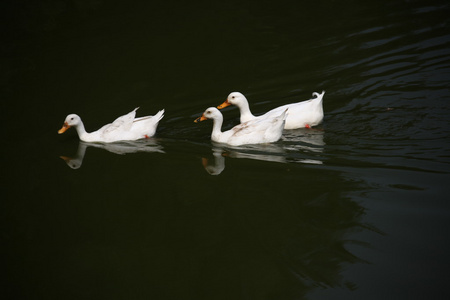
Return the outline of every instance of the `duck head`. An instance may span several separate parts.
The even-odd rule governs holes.
[[[76,126],[81,123],[81,118],[77,115],[75,114],[71,114],[67,116],[64,123],[62,127],[58,132],[60,134],[64,133],[65,131],[71,127]]]
[[[239,103],[241,103],[245,101],[247,101],[245,97],[242,93],[238,92],[233,92],[229,94],[226,101],[225,101],[220,105],[216,107],[219,109],[221,109],[226,107],[230,105],[235,105],[239,106]]]

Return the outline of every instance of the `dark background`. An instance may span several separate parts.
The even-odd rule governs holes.
[[[2,244],[3,294],[8,299],[331,299],[448,299],[449,158],[450,64],[449,5],[444,1],[319,1],[307,2],[236,1],[206,2],[62,1],[3,1],[0,73],[2,108],[2,194],[0,219]],[[281,141],[272,145],[232,149],[210,143],[211,122],[192,123],[207,107],[221,104],[232,90],[246,94],[255,115],[280,105],[309,99],[312,93],[326,90],[324,99],[325,121],[317,129],[287,131]],[[138,116],[152,114],[163,108],[167,111],[153,139],[132,144],[106,145],[80,145],[74,129],[60,136],[57,132],[68,113],[78,113],[90,132],[139,106]],[[237,108],[224,109],[225,130],[239,122]],[[59,156],[74,158],[68,166]]]

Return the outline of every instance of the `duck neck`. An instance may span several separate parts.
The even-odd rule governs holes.
[[[239,103],[238,107],[240,111],[240,116],[241,123],[243,123],[252,119],[255,118],[253,114],[252,114],[250,110],[249,103],[246,101],[242,101],[244,102]]]
[[[217,117],[213,119],[213,126],[211,138],[214,141],[218,142],[219,138],[220,137],[222,133],[221,129],[223,122],[223,117],[221,116],[217,116]]]
[[[87,138],[88,140],[89,133],[86,132],[83,122],[79,121],[81,122],[76,126],[75,127],[76,130],[80,139],[80,140],[84,141],[88,141]]]

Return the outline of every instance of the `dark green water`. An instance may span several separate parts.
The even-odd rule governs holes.
[[[3,35],[1,46],[1,68],[3,159],[1,222],[3,298],[12,299],[448,299],[449,266],[450,188],[450,7],[446,1],[315,1],[311,3],[222,1],[183,4],[178,2],[78,1],[11,1],[2,4]],[[312,93],[324,90],[324,123],[315,129],[286,131],[282,140],[272,145],[229,148],[210,143],[211,122],[192,123],[206,108],[221,104],[232,90],[246,94],[255,115],[281,105],[308,99]],[[90,132],[139,106],[138,117],[167,110],[154,139],[111,145],[79,143],[74,129],[60,136],[57,132],[68,113],[78,113]],[[236,107],[223,110],[226,129],[240,122]],[[60,155],[73,158],[67,165]]]

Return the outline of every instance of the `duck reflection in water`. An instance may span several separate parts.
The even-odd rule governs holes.
[[[165,153],[162,146],[157,143],[154,139],[149,139],[145,140],[131,141],[126,141],[111,143],[94,143],[84,142],[80,141],[78,147],[77,152],[74,157],[60,156],[60,158],[64,160],[69,167],[73,169],[79,169],[81,166],[88,147],[100,148],[116,154],[123,155],[133,153],[142,152],[146,152]]]
[[[324,137],[324,131],[317,129],[298,129],[283,132],[282,141],[274,144],[258,144],[238,146],[230,146],[213,142],[213,158],[202,158],[202,165],[209,174],[214,175],[219,175],[225,170],[225,157],[234,158],[242,158],[267,161],[271,162],[288,163],[323,164],[322,157],[317,156],[322,153],[325,146]]]

